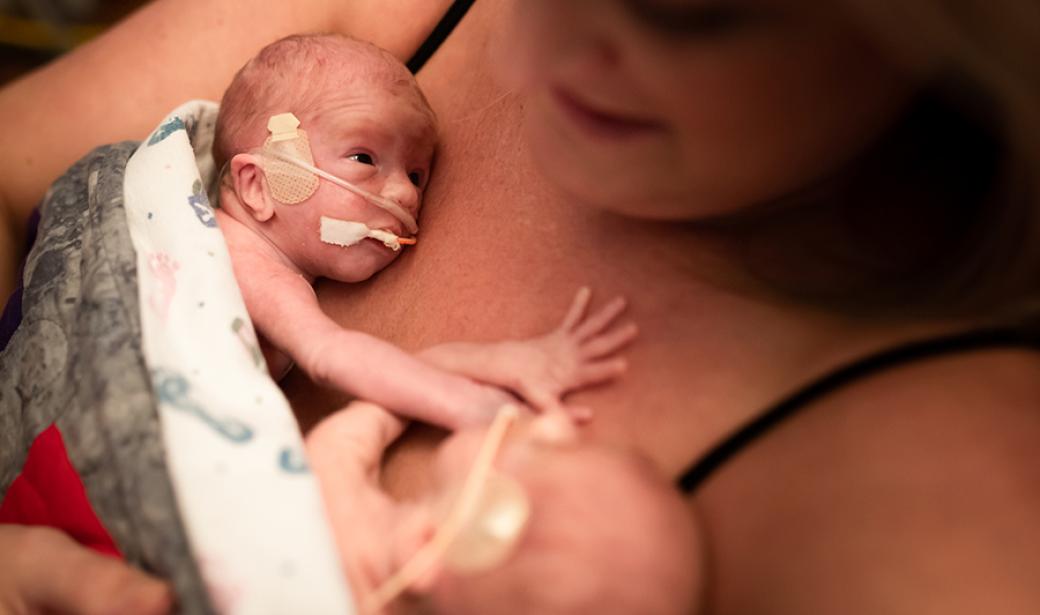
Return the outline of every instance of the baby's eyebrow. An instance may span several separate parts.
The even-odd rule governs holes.
[[[334,137],[340,141],[353,141],[362,140],[370,142],[378,142],[386,140],[386,129],[378,123],[360,119],[357,119],[351,122],[339,125],[333,132]]]

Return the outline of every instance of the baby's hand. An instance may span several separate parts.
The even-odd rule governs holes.
[[[627,306],[623,297],[617,297],[591,316],[585,316],[591,293],[586,286],[578,291],[564,319],[556,329],[546,335],[528,340],[502,344],[496,362],[503,373],[512,374],[509,387],[535,408],[546,410],[565,409],[577,419],[591,419],[591,411],[585,408],[564,407],[561,398],[570,391],[611,381],[623,373],[627,367],[627,361],[617,353],[636,337],[638,330],[636,324],[629,322],[615,326],[615,321]]]
[[[445,426],[456,429],[485,426],[490,423],[502,408],[508,405],[523,406],[515,397],[505,390],[496,386],[477,383],[473,383],[473,387],[468,390],[464,395],[453,399],[457,412],[453,413],[451,423]]]

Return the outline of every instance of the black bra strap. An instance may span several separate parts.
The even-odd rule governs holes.
[[[427,38],[407,63],[407,68],[414,74],[419,71],[447,38],[461,20],[472,5],[475,0],[456,0],[448,10]]]
[[[786,419],[826,395],[852,382],[900,365],[945,354],[997,347],[1040,349],[1040,338],[1015,329],[987,329],[911,343],[857,360],[814,381],[790,395],[715,446],[679,478],[678,485],[683,492],[692,493],[716,470],[750,444]]]

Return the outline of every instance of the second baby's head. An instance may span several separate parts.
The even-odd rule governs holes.
[[[699,598],[700,547],[688,505],[673,486],[644,456],[592,442],[578,432],[569,416],[552,412],[536,417],[522,417],[491,462],[493,469],[482,490],[495,495],[482,495],[470,502],[468,521],[432,566],[421,572],[404,596],[388,607],[387,613],[510,615],[532,613],[547,615],[619,614],[680,615],[693,611]],[[421,517],[424,505],[444,525],[451,524],[452,512],[445,514],[445,500],[458,506],[465,499],[463,493],[484,453],[492,427],[458,431],[440,446],[434,465],[433,497],[411,504],[410,512]],[[405,515],[404,532],[421,526]],[[384,541],[389,545],[409,544],[399,537]]]

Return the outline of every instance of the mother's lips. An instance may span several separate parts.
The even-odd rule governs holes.
[[[660,130],[664,127],[661,123],[641,118],[592,107],[559,87],[552,90],[553,97],[569,118],[585,130],[601,137],[616,138],[625,138]]]

